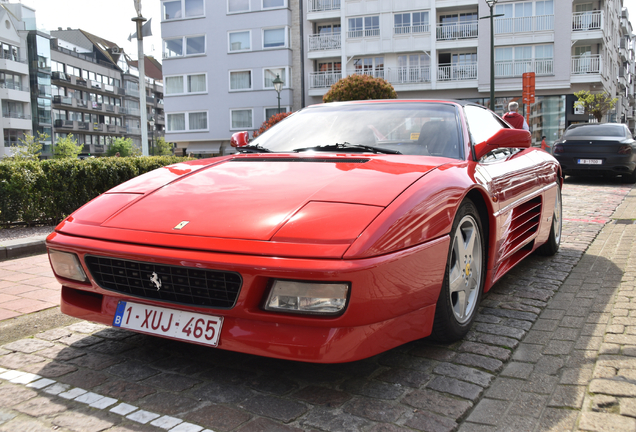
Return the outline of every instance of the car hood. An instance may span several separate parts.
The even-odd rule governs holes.
[[[136,181],[132,187],[121,186],[101,196],[74,214],[74,222],[88,223],[106,228],[207,237],[266,241],[271,240],[282,227],[295,217],[295,223],[302,225],[302,215],[326,218],[360,218],[367,221],[353,233],[352,241],[371,220],[417,179],[440,164],[441,158],[380,156],[340,156],[292,157],[287,156],[239,155],[183,175],[151,191],[140,192],[144,182]],[[104,204],[101,211],[90,210],[100,203]],[[311,229],[312,225],[308,222],[303,230]],[[322,224],[323,229],[330,224]]]

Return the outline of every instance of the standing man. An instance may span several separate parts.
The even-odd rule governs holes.
[[[517,113],[519,106],[517,102],[513,101],[509,103],[509,112],[503,115],[503,119],[505,120],[516,129],[523,129],[529,131],[529,127],[525,119],[522,115]]]

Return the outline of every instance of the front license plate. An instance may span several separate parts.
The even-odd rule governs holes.
[[[223,321],[223,317],[213,316],[146,305],[123,301],[119,301],[112,326],[124,328],[140,332],[183,340],[216,347],[218,344]]]
[[[602,165],[602,160],[596,159],[578,159],[577,162],[578,164],[597,165]]]

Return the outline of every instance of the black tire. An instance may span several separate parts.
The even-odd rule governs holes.
[[[476,316],[483,289],[486,271],[486,250],[482,225],[477,208],[471,200],[467,199],[460,206],[453,223],[450,235],[451,239],[443,283],[437,304],[431,338],[440,342],[449,343],[462,339],[468,332]]]
[[[554,207],[551,230],[547,241],[537,249],[537,254],[545,256],[552,256],[559,250],[562,231],[562,204],[561,189],[559,185],[556,186],[557,192]]]

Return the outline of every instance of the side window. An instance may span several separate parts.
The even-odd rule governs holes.
[[[475,144],[485,141],[496,133],[496,132],[504,127],[502,123],[490,112],[484,108],[469,105],[464,107],[464,110],[470,132],[472,136],[473,142]]]

